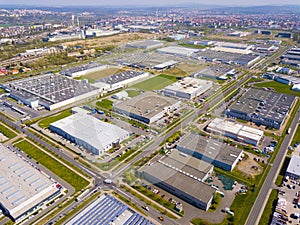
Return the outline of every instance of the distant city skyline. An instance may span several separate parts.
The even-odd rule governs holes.
[[[149,6],[154,5],[152,6],[162,5],[167,6],[189,4],[202,4],[213,5],[236,6],[248,6],[271,5],[286,5],[293,4],[300,5],[299,0],[288,0],[290,1],[282,0],[264,0],[266,1],[255,0],[249,1],[231,0],[226,1],[222,0],[202,1],[204,0],[196,1],[173,0],[171,4],[169,0],[153,0],[150,2],[148,2],[137,0],[126,1],[126,2],[119,0],[87,0],[83,1],[81,0],[57,0],[47,1],[25,0],[2,0],[0,5],[7,4],[11,5],[15,4],[19,5],[46,6],[70,6],[87,5],[85,6],[94,5],[98,5],[127,6],[132,5]]]

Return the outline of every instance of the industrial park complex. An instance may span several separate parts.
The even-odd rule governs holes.
[[[300,221],[300,44],[300,15],[296,7],[241,7],[219,8],[214,6],[158,7],[154,5],[148,8],[138,7],[73,7],[25,9],[21,5],[14,9],[0,7],[0,225],[16,224],[117,225],[201,225],[206,224],[227,225],[297,225]]]

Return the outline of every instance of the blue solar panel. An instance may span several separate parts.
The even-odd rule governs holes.
[[[128,210],[128,207],[124,204],[115,198],[107,194],[104,198],[99,201],[96,205],[83,215],[80,217],[74,222],[71,224],[74,225],[88,224],[93,225],[108,225],[112,222],[116,220],[119,216],[123,214],[124,211]],[[148,224],[153,225],[149,221],[142,216],[137,213],[133,213],[131,217],[123,224],[126,225],[132,225],[134,224],[139,225],[144,224],[144,225]]]

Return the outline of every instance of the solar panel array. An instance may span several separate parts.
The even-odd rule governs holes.
[[[98,201],[90,209],[89,207],[78,215],[73,219],[66,225],[75,225],[86,224],[97,225],[95,224],[104,225],[109,225],[113,222],[127,210],[131,210],[127,206],[112,196],[111,195],[107,195]],[[134,211],[129,218],[124,221],[123,225],[150,225],[154,224],[139,214]],[[118,223],[119,225],[119,220]]]

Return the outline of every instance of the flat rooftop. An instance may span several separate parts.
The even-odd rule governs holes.
[[[81,65],[74,67],[64,70],[63,70],[59,73],[63,75],[68,75],[68,76],[74,73],[88,70],[93,69],[99,67],[100,67],[100,68],[104,66],[105,65],[101,64],[93,62],[94,63],[92,63]]]
[[[200,77],[207,76],[219,78],[223,79],[227,79],[227,74],[231,72],[232,72],[236,71],[232,68],[224,66],[217,66],[213,65],[211,66],[193,74],[192,76],[195,77]]]
[[[178,169],[179,170],[186,172],[187,174],[191,174],[198,178],[203,179],[207,174],[214,166],[209,163],[186,154],[181,152],[176,149],[173,150],[173,151],[166,156],[161,158],[159,161],[166,164],[166,165],[170,165]]]
[[[258,58],[260,56],[249,54],[243,54],[228,52],[225,55],[224,52],[220,52],[211,50],[204,50],[206,51],[201,51],[195,54],[199,57],[202,58],[209,60],[214,60],[212,59],[219,60],[229,62],[235,62],[235,63],[239,62],[248,63]]]
[[[295,99],[295,97],[291,95],[282,94],[270,91],[262,90],[264,89],[258,89],[252,88],[245,92],[243,96],[231,106],[228,109],[246,113],[247,114],[254,114],[260,117],[264,118],[268,118],[276,121],[281,122],[285,119],[285,117],[288,113]]]
[[[212,81],[203,80],[195,78],[187,77],[185,77],[185,78],[166,87],[164,89],[175,91],[182,92],[190,94],[195,93],[195,92],[202,93],[209,89],[212,85],[213,84]]]
[[[175,187],[180,190],[204,202],[209,202],[216,190],[210,186],[202,182],[197,177],[192,174],[180,172],[164,163],[157,161],[149,166],[147,165],[141,168],[140,172],[144,172],[169,185]]]
[[[21,215],[33,207],[46,199],[58,191],[55,183],[43,172],[25,158],[16,152],[14,152],[6,147],[0,143],[0,164],[1,168],[0,173],[0,202],[4,205],[6,209],[10,211],[11,216],[15,218]]]
[[[118,225],[139,224],[154,225],[149,220],[132,210],[126,205],[111,195],[107,194],[108,195],[102,195],[96,200],[90,204],[82,211],[73,218],[66,223],[66,225],[74,225],[89,224],[94,225],[98,224],[103,225],[114,224]]]
[[[37,99],[40,101],[49,105],[64,101],[90,92],[95,92],[95,95],[98,89],[92,86],[88,83],[83,81],[75,80],[69,78],[65,76],[56,74],[47,74],[39,76],[31,77],[7,83],[1,86],[11,91],[10,92],[24,99]]]
[[[124,136],[129,135],[129,132],[115,125],[101,121],[93,116],[85,114],[76,113],[72,115],[58,121],[51,123],[50,126],[60,129],[72,136],[84,141],[95,148],[100,150],[113,143],[123,138]]]
[[[146,72],[140,72],[129,70],[128,71],[124,71],[113,75],[108,77],[102,78],[96,81],[96,82],[100,82],[112,85],[118,83],[132,78],[135,77],[139,76],[145,73]]]
[[[157,52],[161,53],[170,54],[174,54],[188,56],[193,55],[191,54],[195,53],[199,51],[199,49],[188,48],[177,46],[169,46],[167,47],[158,49]]]
[[[300,176],[300,156],[296,155],[293,154],[292,156],[286,172],[292,174],[296,174],[294,175]]]
[[[135,48],[152,48],[161,46],[164,44],[161,41],[157,40],[144,40],[142,41],[131,42],[125,45],[128,47]]]
[[[151,92],[146,92],[137,96],[115,105],[113,106],[116,108],[138,115],[142,115],[142,116],[147,118],[151,118],[164,110],[164,109],[169,107],[179,102],[180,101]]]
[[[210,138],[207,138],[198,134],[190,133],[183,137],[181,141],[177,144],[177,148],[179,147],[191,150],[198,153],[211,159],[211,163],[215,160],[230,165],[234,164],[235,162],[242,152],[242,150],[238,148],[234,147],[231,146]]]

